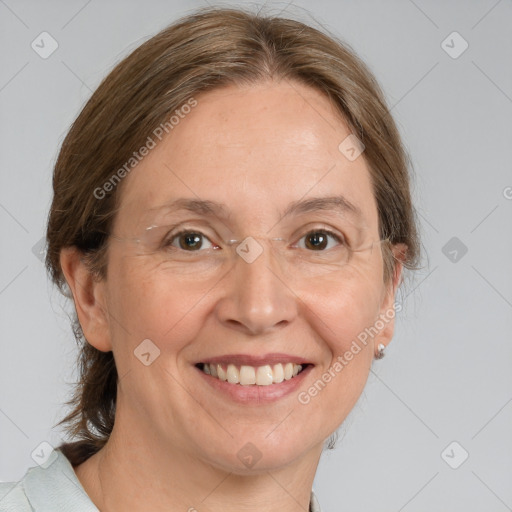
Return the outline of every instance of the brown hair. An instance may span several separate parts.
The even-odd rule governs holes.
[[[92,271],[101,278],[106,276],[105,256],[110,227],[119,201],[119,187],[112,186],[105,192],[104,184],[144,145],[149,135],[175,111],[200,92],[232,84],[250,84],[268,80],[289,80],[301,82],[323,92],[365,146],[364,157],[369,167],[378,209],[380,238],[390,238],[392,244],[403,243],[408,247],[404,262],[405,268],[416,268],[419,257],[419,239],[410,194],[409,161],[381,91],[373,75],[347,44],[301,22],[280,17],[257,15],[239,9],[225,8],[204,8],[186,16],[145,42],[115,67],[95,91],[73,124],[63,143],[54,169],[53,184],[54,195],[48,219],[46,264],[52,279],[65,294],[66,284],[59,260],[61,249],[74,245],[87,257]],[[74,466],[78,465],[100,449],[107,441],[114,425],[117,385],[117,372],[112,352],[101,352],[87,343],[75,315],[74,332],[79,346],[79,365],[80,377],[70,401],[73,410],[57,425],[67,424],[67,433],[77,441],[59,446]],[[393,274],[395,262],[388,247],[384,254],[386,283]],[[94,192],[103,189],[100,197]]]

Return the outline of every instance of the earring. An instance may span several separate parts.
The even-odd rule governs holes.
[[[385,350],[386,346],[384,344],[380,343],[377,348],[377,353],[375,356],[376,359],[381,359],[383,358],[385,354]]]

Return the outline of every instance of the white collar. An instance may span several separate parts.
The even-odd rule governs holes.
[[[90,499],[77,477],[70,462],[60,450],[56,450],[57,458],[46,467],[38,466],[29,469],[23,481],[25,493],[33,509],[39,512],[100,512]]]

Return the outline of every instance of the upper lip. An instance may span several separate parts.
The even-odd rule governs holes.
[[[237,354],[229,354],[203,359],[197,363],[214,364],[227,364],[244,365],[257,367],[267,365],[269,365],[292,363],[304,365],[313,363],[302,357],[290,354],[280,353],[268,353],[270,354],[259,355]]]

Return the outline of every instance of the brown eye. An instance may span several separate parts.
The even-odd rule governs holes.
[[[170,246],[189,252],[196,251],[213,248],[212,244],[206,236],[199,232],[191,231],[183,231],[173,236],[166,245]]]
[[[188,250],[197,250],[201,248],[202,244],[202,235],[195,233],[188,233],[180,235],[179,240],[179,244],[181,249]]]
[[[324,250],[328,243],[328,240],[326,234],[321,232],[316,232],[307,235],[305,244],[308,249],[317,250]]]
[[[299,244],[300,247],[313,251],[322,251],[326,249],[331,248],[335,245],[342,243],[342,241],[339,236],[331,232],[324,230],[316,230],[308,233],[302,238]]]

